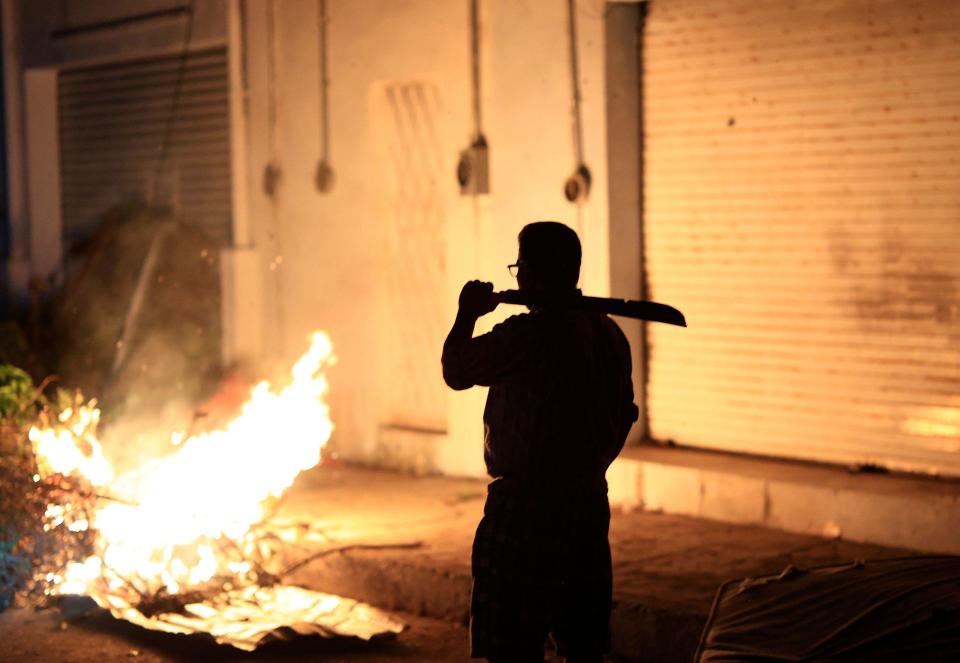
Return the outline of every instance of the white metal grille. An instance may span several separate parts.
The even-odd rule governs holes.
[[[385,181],[381,185],[383,210],[387,231],[387,253],[391,262],[386,284],[391,330],[384,336],[390,340],[390,370],[384,377],[390,383],[389,423],[423,429],[441,431],[446,429],[446,390],[439,371],[439,357],[445,330],[443,307],[445,288],[445,220],[439,178],[445,174],[436,123],[440,105],[437,86],[416,82],[401,82],[379,85],[373,110],[377,149]]]
[[[650,325],[649,410],[652,436],[691,445],[843,463],[873,463],[893,468],[960,475],[960,137],[960,56],[960,4],[950,0],[903,1],[825,0],[786,3],[779,0],[655,0],[650,3],[643,55],[645,243],[651,297],[681,307],[690,322],[687,330]]]

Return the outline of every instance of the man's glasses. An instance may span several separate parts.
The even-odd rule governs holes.
[[[517,263],[511,264],[507,266],[509,274],[513,277],[517,277],[520,265],[524,262],[519,260]]]

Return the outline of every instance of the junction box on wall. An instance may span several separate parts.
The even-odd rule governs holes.
[[[469,147],[461,152],[457,168],[457,178],[462,195],[490,194],[489,174],[489,161],[488,146],[484,135],[479,133]]]

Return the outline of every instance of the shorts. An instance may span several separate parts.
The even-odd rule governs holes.
[[[560,656],[583,656],[609,652],[609,621],[612,593],[612,574],[608,534],[610,513],[606,492],[584,496],[533,496],[518,494],[495,480],[490,487],[483,517],[478,527],[472,551],[473,589],[471,603],[471,653],[474,658],[502,657],[514,660],[542,660],[547,634],[552,635]]]

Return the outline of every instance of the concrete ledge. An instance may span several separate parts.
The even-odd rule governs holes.
[[[398,610],[424,616],[439,618],[464,625],[468,624],[472,580],[468,569],[454,570],[435,565],[419,564],[414,556],[387,557],[373,553],[369,554],[358,551],[347,555],[337,555],[326,558],[287,578],[288,582],[356,599],[390,610]]]
[[[960,481],[892,474],[862,474],[836,467],[754,458],[699,450],[649,447],[634,447],[620,455],[608,472],[611,502],[626,509],[638,508],[741,524],[753,524],[794,532],[941,553],[960,554]]]
[[[379,429],[374,456],[379,467],[403,472],[417,476],[440,474],[437,458],[442,447],[447,441],[447,432],[420,429],[393,425],[382,425]]]

